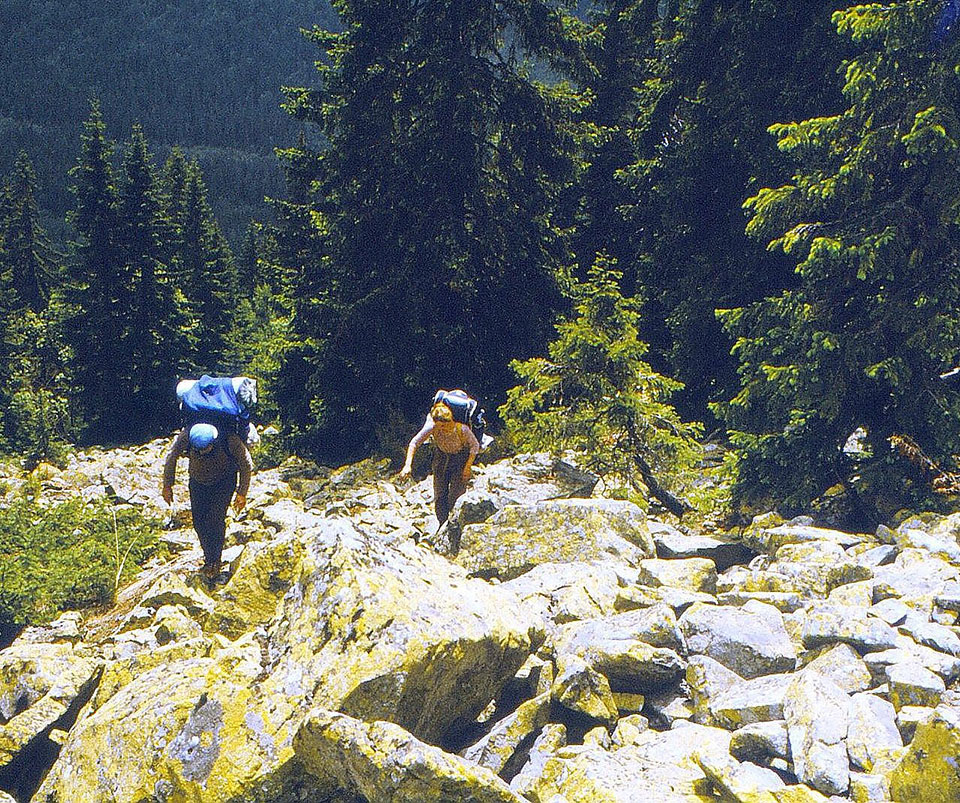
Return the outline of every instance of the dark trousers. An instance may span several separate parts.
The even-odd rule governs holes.
[[[219,564],[224,543],[226,524],[226,512],[237,486],[238,476],[236,472],[231,472],[220,482],[212,484],[203,484],[190,480],[189,487],[193,525],[198,536],[205,560],[205,565],[209,566]]]
[[[436,447],[432,465],[435,510],[438,521],[441,524],[447,520],[451,509],[455,502],[466,491],[466,483],[461,476],[470,453],[469,448],[465,448],[458,453],[449,454]]]

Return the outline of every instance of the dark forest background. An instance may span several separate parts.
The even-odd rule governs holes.
[[[216,0],[212,2],[141,0],[65,0],[4,0],[0,10],[0,163],[9,169],[21,149],[29,153],[39,178],[39,204],[49,218],[49,229],[60,233],[66,213],[74,203],[65,174],[77,159],[80,125],[89,116],[91,98],[100,99],[110,138],[125,139],[134,123],[140,124],[157,154],[164,158],[175,144],[200,164],[208,184],[211,204],[231,242],[239,241],[250,219],[265,216],[264,197],[281,191],[283,178],[272,149],[294,138],[298,126],[280,110],[281,86],[299,86],[312,79],[314,51],[299,33],[300,27],[337,26],[337,16],[326,0],[277,0]]]
[[[37,462],[74,443],[128,443],[165,434],[178,421],[172,390],[177,378],[204,372],[257,375],[263,391],[260,420],[278,424],[282,447],[335,463],[377,452],[396,455],[420,421],[435,388],[460,386],[483,399],[506,446],[581,450],[594,468],[631,488],[647,488],[683,507],[707,437],[725,448],[736,511],[769,505],[800,512],[828,495],[841,499],[850,520],[876,521],[907,504],[947,504],[955,492],[960,420],[956,391],[939,377],[958,361],[958,225],[960,214],[957,15],[956,0],[904,0],[879,6],[800,0],[603,0],[570,8],[545,0],[337,0],[333,8],[314,2],[50,2],[11,0],[0,5],[0,170],[6,176],[0,210],[1,409],[3,450]]]

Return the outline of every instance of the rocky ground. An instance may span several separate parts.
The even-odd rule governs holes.
[[[630,503],[596,497],[593,479],[568,463],[532,454],[479,467],[448,528],[436,534],[427,481],[397,487],[382,464],[366,463],[331,472],[297,460],[254,476],[247,511],[229,524],[224,581],[208,588],[196,576],[202,558],[189,526],[182,484],[171,515],[159,498],[158,480],[166,442],[157,441],[136,450],[86,454],[44,475],[43,494],[51,500],[79,494],[164,512],[175,559],[149,566],[109,612],[96,616],[68,613],[48,627],[27,629],[0,657],[0,800],[47,803],[294,803],[350,803],[730,801],[776,803],[834,800],[960,802],[960,516],[909,520],[896,529],[852,535],[770,515],[725,538],[683,531]]]

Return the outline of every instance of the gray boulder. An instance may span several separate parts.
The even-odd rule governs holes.
[[[781,613],[771,606],[752,601],[742,608],[696,604],[684,613],[679,622],[690,653],[707,655],[743,677],[749,678],[793,670],[796,664],[796,651],[785,628]]]
[[[901,735],[897,727],[895,709],[891,703],[873,694],[860,693],[850,697],[848,711],[847,749],[851,763],[869,773],[879,761],[888,758],[902,748],[903,744]]]
[[[456,562],[472,575],[510,580],[541,564],[549,562],[566,563],[616,559],[634,566],[656,552],[649,533],[644,512],[631,502],[597,499],[559,499],[532,504],[508,506],[483,523],[469,525],[463,528]]]
[[[370,803],[446,803],[452,799],[471,803],[523,803],[523,799],[510,790],[506,783],[488,769],[424,743],[393,723],[381,722],[367,723],[338,713],[315,708],[305,719],[294,740],[294,750],[306,769],[322,783],[327,782],[332,789],[345,789],[360,795]]]
[[[798,780],[825,794],[844,794],[849,786],[849,761],[845,742],[848,726],[848,696],[833,682],[816,673],[800,673],[790,684],[785,695],[783,713],[787,723],[791,753]]]

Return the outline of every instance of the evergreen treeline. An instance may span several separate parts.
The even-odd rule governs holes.
[[[51,226],[60,223],[73,202],[63,178],[75,152],[76,131],[88,113],[90,97],[100,98],[113,130],[126,133],[138,121],[164,158],[175,143],[201,164],[210,188],[210,200],[233,243],[239,240],[248,219],[264,215],[263,195],[279,191],[282,179],[271,150],[296,129],[279,109],[281,85],[298,85],[309,77],[311,52],[297,30],[321,22],[334,25],[336,19],[326,0],[206,0],[111,0],[97,3],[74,0],[3,0],[0,9],[0,171],[7,172],[21,149],[29,153],[41,180],[42,207],[52,214]]]
[[[3,354],[0,371],[0,446],[35,459],[55,455],[59,446],[71,440],[102,443],[131,442],[161,435],[177,424],[178,414],[173,390],[179,378],[207,371],[235,372],[263,365],[270,352],[268,340],[283,318],[283,308],[258,266],[263,238],[257,226],[251,226],[243,258],[236,260],[212,213],[201,168],[176,148],[159,168],[139,125],[133,125],[128,142],[116,149],[107,139],[99,105],[95,103],[80,135],[80,154],[70,175],[75,204],[67,216],[72,239],[64,252],[53,250],[45,233],[37,201],[37,179],[29,157],[22,152],[4,185],[0,210],[0,326]]]
[[[29,164],[19,161],[8,182],[3,215],[5,301],[28,315],[8,315],[5,348],[37,349],[4,384],[4,394],[33,393],[8,407],[82,418],[88,437],[129,437],[105,403],[122,387],[127,413],[147,430],[164,422],[153,397],[172,374],[204,365],[260,372],[273,394],[269,401],[296,447],[332,461],[399,446],[422,417],[433,388],[461,386],[502,408],[503,423],[520,446],[584,449],[597,469],[649,489],[682,512],[680,470],[698,459],[696,420],[735,446],[737,499],[744,505],[778,504],[784,512],[806,509],[829,488],[861,522],[930,495],[930,465],[948,472],[960,445],[960,402],[938,376],[959,359],[957,218],[960,214],[957,1],[912,0],[847,7],[811,0],[599,0],[575,14],[552,0],[507,4],[492,0],[337,0],[338,21],[311,29],[318,72],[300,89],[286,89],[286,107],[302,131],[297,141],[276,139],[287,188],[273,200],[276,224],[252,226],[239,256],[233,259],[206,206],[202,177],[177,151],[158,172],[136,127],[119,162],[111,159],[97,111],[86,122],[70,220],[75,240],[62,258],[53,253],[38,228],[16,222],[36,213]],[[926,475],[891,446],[900,443],[925,453]],[[11,412],[4,433],[14,444],[19,419]],[[103,345],[82,340],[95,329]]]

